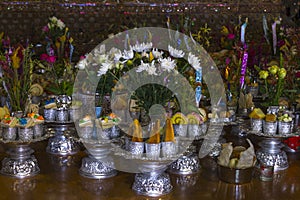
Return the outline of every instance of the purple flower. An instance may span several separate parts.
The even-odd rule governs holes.
[[[279,40],[277,44],[280,48],[281,47],[285,45],[285,41],[283,40]]]
[[[49,27],[47,25],[43,27],[42,31],[45,32],[49,32]]]

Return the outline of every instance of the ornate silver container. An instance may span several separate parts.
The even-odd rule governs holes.
[[[197,124],[189,124],[188,127],[188,137],[191,138],[198,138],[201,134],[202,132],[200,126]]]
[[[140,173],[135,175],[135,180],[133,185],[132,188],[137,194],[142,195],[154,197],[156,197],[170,193],[173,188],[169,175],[167,173],[163,173],[151,172],[149,173]]]
[[[91,139],[93,137],[94,133],[94,127],[92,126],[84,126],[86,127],[81,127],[77,128],[77,132],[79,137],[82,138],[87,139]]]
[[[56,117],[56,109],[44,109],[44,117],[46,121],[55,121]]]
[[[61,95],[57,96],[55,100],[56,100],[57,109],[58,108],[64,108],[66,109],[70,107],[72,103],[72,97],[67,95]]]
[[[15,146],[10,148],[7,152],[10,157],[5,157],[2,161],[2,167],[0,172],[5,175],[7,175],[19,178],[23,178],[33,176],[39,173],[40,171],[37,160],[33,154],[35,150],[31,149],[28,145],[17,145]]]
[[[44,134],[44,124],[42,123],[38,124],[36,124],[32,127],[33,129],[33,137],[36,138],[42,137]]]
[[[69,113],[69,120],[73,122],[74,122],[80,118],[80,116],[81,112],[79,108],[70,108],[68,109]]]
[[[149,158],[154,159],[158,159],[160,156],[161,145],[160,143],[156,144],[145,143],[145,147],[146,157]]]
[[[200,165],[199,164],[199,159],[197,155],[195,154],[189,154],[180,157],[175,161],[170,164],[169,168],[169,172],[174,174],[185,175],[193,174],[198,172],[199,170]]]
[[[138,157],[142,157],[142,156],[144,152],[145,145],[144,142],[136,142],[130,141],[129,143],[129,147],[128,147],[129,152],[131,152],[134,156]]]
[[[24,126],[24,128],[19,127],[18,130],[18,136],[19,140],[24,141],[31,141],[33,138],[34,134],[33,129],[32,127],[26,128]]]
[[[72,155],[77,153],[80,149],[79,143],[74,124],[73,122],[52,122],[50,123],[46,123],[47,130],[51,132],[54,136],[50,138],[49,137],[48,144],[46,150],[48,153],[56,155]]]
[[[81,166],[79,170],[80,175],[81,175],[88,178],[95,179],[100,179],[109,178],[114,176],[118,173],[117,172],[113,167],[113,162],[109,155],[110,151],[110,146],[109,141],[102,141],[104,142],[98,141],[98,142],[94,140],[83,140],[85,139],[81,140],[86,148],[86,153],[87,151],[88,156],[83,158]]]
[[[175,124],[173,125],[175,136],[187,137],[188,133],[188,125],[186,124]]]
[[[69,113],[68,109],[64,108],[58,108],[56,111],[56,121],[62,122],[66,122],[69,121]]]
[[[177,153],[176,146],[175,142],[163,142],[161,143],[162,147],[160,148],[162,148],[161,153],[162,151],[162,157],[172,157]]]
[[[293,127],[292,124],[293,126],[292,122],[287,122],[279,121],[278,124],[278,134],[291,134],[292,132]]]
[[[55,136],[51,138],[49,138],[48,145],[46,149],[47,152],[52,154],[61,155],[71,155],[75,154],[80,150],[78,142],[75,139],[75,138],[69,135],[63,134],[55,133]]]
[[[277,132],[277,121],[273,122],[269,122],[263,121],[263,131],[265,135],[275,135]]]
[[[281,149],[285,146],[281,143],[283,138],[279,137],[264,137],[263,135],[262,140],[259,144],[261,148],[256,151],[256,155],[259,162],[266,166],[274,166],[274,172],[287,169],[289,165],[288,163],[288,159],[285,151]]]
[[[257,132],[262,132],[263,123],[263,119],[251,119],[251,130]]]
[[[17,128],[15,127],[1,127],[2,131],[2,136],[4,140],[16,140],[17,136]]]

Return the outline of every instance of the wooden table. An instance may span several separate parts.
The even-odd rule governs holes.
[[[60,157],[51,155],[45,152],[47,141],[37,143],[33,147],[41,170],[39,174],[31,178],[19,179],[6,176],[0,175],[0,200],[4,199],[11,200],[15,199],[30,200],[78,200],[82,199],[89,200],[97,199],[106,200],[135,200],[150,199],[173,200],[190,200],[199,199],[203,200],[238,199],[260,200],[258,199],[271,200],[285,200],[300,199],[300,154],[289,154],[289,168],[277,174],[271,182],[264,182],[254,177],[250,183],[241,185],[229,184],[219,181],[216,171],[202,167],[198,174],[191,176],[183,177],[171,175],[172,183],[174,187],[172,192],[159,198],[152,198],[136,195],[131,188],[134,180],[134,174],[119,172],[117,176],[108,179],[94,180],[85,178],[79,175],[78,171],[81,164],[81,160],[85,155],[84,150],[72,156]],[[0,146],[0,158],[1,160],[6,156],[3,146]]]

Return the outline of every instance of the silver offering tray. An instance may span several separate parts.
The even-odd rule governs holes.
[[[261,132],[249,131],[249,133],[257,137],[260,141],[258,144],[261,148],[256,151],[256,155],[259,162],[258,163],[269,166],[274,166],[274,172],[279,171],[287,169],[289,167],[288,160],[286,152],[282,150],[285,145],[282,142],[283,140],[288,138],[291,137],[300,135],[298,133],[284,134],[279,134],[267,135]]]
[[[34,151],[30,146],[31,144],[45,140],[52,136],[52,134],[47,132],[43,136],[29,140],[23,141],[25,140],[8,140],[1,138],[0,137],[0,142],[7,146],[7,151],[8,157],[5,157],[2,161],[2,167],[0,171],[1,174],[11,176],[17,178],[25,178],[33,176],[39,173],[40,171],[38,164],[38,162],[34,155]]]
[[[137,155],[135,155],[127,149],[126,141],[120,141],[112,143],[112,153],[113,151],[115,162],[114,160],[115,167],[124,171],[130,170],[131,173],[136,173],[134,182],[132,188],[137,194],[146,196],[155,197],[165,195],[171,192],[173,188],[171,182],[170,177],[165,171],[169,165],[183,155],[187,147],[186,145],[180,146],[179,144],[177,147],[177,154],[164,157],[159,157],[153,158],[147,157],[145,153]]]
[[[110,158],[111,140],[103,139],[98,140],[96,139],[87,139],[81,138],[80,141],[85,147],[86,148],[86,152],[88,156],[83,158],[81,166],[79,170],[80,175],[87,178],[96,179],[103,179],[112,177],[116,175],[117,171],[113,168],[112,169],[113,163],[111,156]]]

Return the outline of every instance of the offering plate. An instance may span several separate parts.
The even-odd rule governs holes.
[[[34,155],[34,151],[31,147],[32,144],[45,140],[51,137],[51,133],[47,132],[45,134],[39,137],[33,139],[27,140],[21,140],[17,138],[16,140],[10,140],[4,139],[1,135],[0,142],[3,143],[7,150],[6,153],[9,155],[3,159],[2,162],[2,167],[0,171],[1,174],[11,176],[17,178],[25,178],[33,176],[39,173],[40,171],[36,157]],[[2,129],[4,127],[1,127],[1,131]]]
[[[274,172],[279,171],[287,169],[289,167],[288,160],[286,152],[282,150],[285,145],[283,144],[283,140],[287,139],[287,138],[295,136],[295,134],[294,133],[288,134],[279,134],[267,135],[261,132],[250,131],[250,134],[254,135],[260,142],[257,144],[261,147],[256,152],[257,159],[259,160],[258,164],[260,163],[266,166],[274,166]]]
[[[146,156],[146,153],[142,153],[138,155],[133,153],[128,149],[127,144],[128,142],[125,141],[118,144],[114,143],[113,144],[112,152],[114,153],[114,163],[116,168],[122,171],[126,171],[131,173],[135,173],[135,179],[132,188],[137,194],[145,196],[156,197],[160,196],[165,195],[171,192],[173,188],[169,174],[165,172],[169,165],[183,155],[187,147],[183,145],[181,146],[177,146],[176,149],[177,153],[166,157],[151,158]]]

